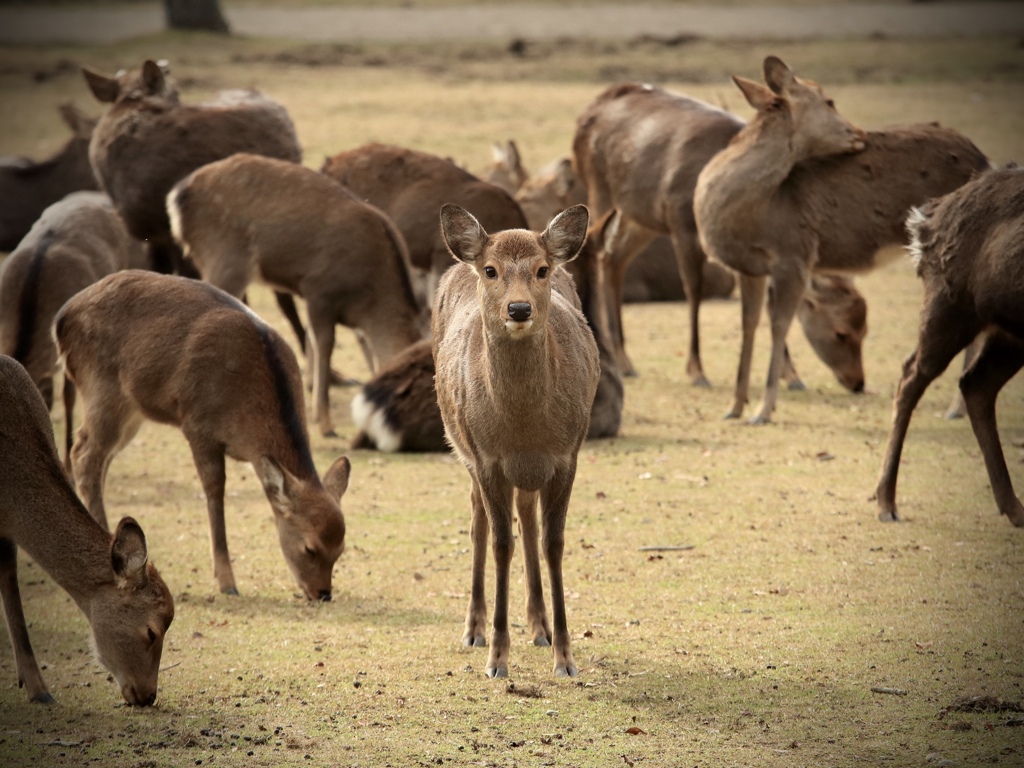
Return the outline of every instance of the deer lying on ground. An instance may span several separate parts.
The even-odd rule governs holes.
[[[437,212],[444,203],[450,202],[470,209],[488,231],[527,227],[526,220],[516,202],[502,189],[479,179],[446,159],[427,153],[391,145],[372,143],[327,158],[320,169],[322,173],[345,186],[360,198],[384,211],[393,221],[405,240],[412,266],[427,277],[425,295],[428,306],[432,300],[438,277],[453,263],[437,225]]]
[[[866,272],[878,266],[880,249],[907,242],[903,221],[910,207],[963,185],[975,173],[988,167],[988,160],[966,137],[935,125],[914,125],[864,133],[837,113],[832,102],[817,84],[797,78],[781,60],[770,55],[764,61],[765,86],[739,77],[734,80],[758,114],[701,172],[694,197],[696,220],[704,250],[740,273],[743,310],[743,343],[734,403],[727,417],[740,417],[747,399],[754,334],[764,298],[766,282],[770,279],[772,350],[764,397],[751,423],[768,423],[776,403],[786,335],[812,272]]]
[[[316,473],[307,438],[301,377],[294,354],[280,336],[238,301],[211,285],[185,278],[131,269],[105,278],[72,297],[55,319],[55,337],[67,371],[81,393],[85,416],[72,451],[72,463],[81,498],[95,519],[106,527],[103,488],[111,458],[131,440],[146,419],[179,427],[188,441],[205,494],[210,525],[214,573],[221,593],[238,594],[228,551],[224,516],[225,456],[251,463],[273,509],[280,544],[290,570],[308,600],[330,600],[332,567],[344,549],[345,523],[338,503],[348,484],[349,460],[341,456],[320,480]]]
[[[880,521],[898,521],[895,496],[900,457],[913,410],[929,384],[945,370],[955,355],[983,333],[977,353],[960,379],[960,388],[985,464],[998,509],[1016,527],[1024,527],[1024,507],[1015,495],[998,435],[995,408],[998,392],[1024,365],[1024,170],[1015,167],[982,174],[956,191],[911,213],[906,223],[911,237],[911,251],[925,288],[917,349],[904,362],[893,405],[893,421],[876,494]]]
[[[173,597],[154,566],[149,562],[145,536],[139,525],[130,517],[122,518],[112,536],[88,515],[60,465],[47,409],[26,370],[12,358],[0,355],[0,453],[4,464],[0,476],[0,590],[17,669],[19,687],[25,687],[29,702],[54,703],[42,676],[30,642],[17,579],[17,548],[21,548],[69,594],[89,621],[95,658],[114,676],[125,700],[131,705],[148,706],[155,701],[163,640],[174,614]]]
[[[312,337],[311,373],[317,422],[323,435],[335,435],[327,398],[336,322],[359,331],[372,373],[380,369],[405,348],[420,339],[419,306],[414,296],[403,238],[389,218],[377,208],[360,201],[342,185],[301,165],[248,154],[238,154],[198,169],[179,183],[166,198],[175,237],[205,280],[239,298],[254,275],[275,289],[305,298]]]
[[[57,350],[50,331],[53,318],[66,300],[85,287],[118,270],[146,267],[142,243],[130,237],[107,196],[99,192],[75,192],[47,208],[13,253],[0,266],[0,353],[10,355],[25,367],[49,409],[53,401],[53,380],[58,368]],[[65,422],[65,467],[70,470],[70,451],[73,435],[74,386],[65,377],[63,391]]]
[[[490,677],[507,677],[510,639],[508,624],[509,569],[513,552],[513,499],[520,522],[528,587],[527,614],[535,645],[553,645],[555,675],[577,675],[566,622],[562,574],[565,518],[576,469],[578,451],[586,433],[599,375],[598,348],[582,314],[569,275],[557,267],[575,258],[586,236],[588,213],[583,205],[570,208],[554,219],[542,234],[517,229],[488,235],[472,215],[456,205],[441,208],[441,226],[452,255],[461,262],[444,273],[437,295],[432,318],[437,393],[448,440],[471,474],[473,563],[471,595],[463,640],[466,646],[483,646],[486,617],[484,578],[489,529],[496,563],[496,586],[491,649],[485,672]],[[548,567],[553,613],[553,633],[548,623],[540,579],[536,511],[538,496],[541,502],[543,548]]]
[[[62,105],[59,110],[63,120],[71,128],[72,136],[56,154],[45,160],[37,162],[23,157],[0,157],[0,251],[11,251],[16,247],[45,209],[74,191],[98,189],[98,185],[89,162],[88,147],[97,119],[90,117],[71,105]]]
[[[196,168],[242,151],[299,163],[302,153],[293,123],[283,105],[255,90],[226,90],[215,95],[211,100],[195,104],[182,104],[167,63],[146,60],[139,69],[110,76],[83,67],[84,78],[97,101],[111,105],[95,129],[89,150],[90,161],[102,188],[110,195],[133,236],[148,243],[152,267],[161,273],[173,271],[195,277],[192,265],[182,261],[180,251],[171,236],[165,200],[172,186]],[[304,331],[291,294],[277,293],[275,298],[305,351],[306,344]]]
[[[383,451],[448,451],[434,383],[435,371],[431,342],[424,340],[409,347],[363,386],[352,402],[352,419],[360,431],[351,443],[354,449],[375,449]],[[600,353],[600,380],[592,406],[587,439],[614,437],[620,430],[624,398],[623,382],[611,352],[612,346],[602,331],[600,302],[603,295],[598,257],[602,235],[603,222],[598,222],[590,231],[578,257],[564,267],[572,276],[583,314],[595,337]]]

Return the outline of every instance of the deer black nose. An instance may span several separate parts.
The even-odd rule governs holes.
[[[319,600],[323,602],[330,602],[332,598],[331,590],[321,590],[319,594]]]
[[[532,313],[532,308],[530,303],[526,302],[513,302],[508,305],[508,313],[510,318],[516,322],[522,322],[528,320]]]
[[[855,382],[852,388],[852,392],[857,394],[861,394],[864,392],[865,384],[864,380],[862,379],[856,382]]]

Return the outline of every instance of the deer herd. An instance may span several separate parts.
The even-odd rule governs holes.
[[[755,113],[749,122],[698,100],[651,85],[617,83],[597,95],[578,118],[570,154],[530,176],[513,142],[496,149],[496,163],[479,178],[444,158],[397,146],[370,144],[327,158],[319,172],[304,166],[296,129],[282,105],[256,91],[226,91],[204,104],[184,104],[164,61],[110,76],[84,68],[88,89],[109,108],[98,121],[69,108],[61,110],[74,135],[57,156],[37,164],[21,157],[0,160],[0,247],[12,252],[0,265],[0,587],[19,678],[31,701],[52,702],[30,644],[16,576],[19,546],[64,588],[89,620],[95,652],[133,706],[154,703],[163,641],[174,614],[172,594],[148,558],[146,536],[130,516],[110,527],[102,495],[110,463],[148,420],[177,426],[187,440],[206,499],[214,576],[221,593],[238,594],[225,529],[225,456],[251,464],[269,502],[285,562],[308,600],[331,600],[333,567],[345,548],[342,503],[352,464],[342,455],[320,476],[311,455],[301,364],[289,344],[244,303],[248,286],[256,280],[271,287],[307,361],[316,426],[323,436],[335,436],[328,395],[336,323],[353,329],[373,375],[353,397],[354,447],[393,451],[453,451],[471,476],[472,583],[463,643],[490,647],[486,675],[507,676],[509,580],[517,519],[525,563],[528,627],[535,645],[552,647],[555,675],[576,676],[565,611],[562,566],[566,517],[582,441],[618,434],[624,405],[623,377],[636,373],[625,347],[621,305],[631,298],[689,300],[690,340],[686,372],[696,385],[709,385],[701,359],[699,311],[702,300],[740,290],[742,342],[730,418],[740,418],[747,403],[754,334],[767,297],[772,349],[763,397],[750,423],[770,422],[782,382],[802,387],[785,345],[793,318],[845,388],[862,392],[866,304],[849,277],[876,268],[887,245],[908,245],[925,288],[918,346],[903,365],[877,495],[880,520],[897,520],[896,483],[901,451],[916,402],[960,350],[969,349],[960,388],[1001,515],[1024,527],[1024,510],[1011,485],[997,430],[994,404],[1001,388],[1024,364],[1024,169],[996,169],[966,137],[933,124],[865,131],[843,118],[822,88],[769,55],[760,81],[732,78]],[[61,460],[49,416],[57,376],[62,380],[66,433]],[[484,585],[488,545],[496,559],[493,615],[488,623]],[[547,567],[552,615],[549,621],[542,585],[540,551]],[[72,431],[75,399],[82,404],[82,425]],[[305,300],[305,327],[293,297]]]

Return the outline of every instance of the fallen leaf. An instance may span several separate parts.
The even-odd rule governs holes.
[[[636,726],[632,726],[624,731],[628,734],[633,735],[646,735],[646,732],[642,729]]]

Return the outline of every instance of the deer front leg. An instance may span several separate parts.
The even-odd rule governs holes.
[[[72,476],[76,479],[79,496],[91,515],[105,530],[109,530],[103,497],[106,476],[113,456],[138,432],[143,420],[141,414],[135,411],[122,399],[106,398],[90,406],[71,451]],[[108,392],[116,392],[120,384],[110,382],[104,385]]]
[[[526,491],[519,489],[516,493],[516,505],[523,548],[525,573],[528,591],[526,605],[528,622],[535,647],[550,647],[552,635],[546,612],[540,569],[538,535],[536,512],[538,493],[534,491]]]
[[[488,476],[480,478],[480,488],[491,531],[491,540],[495,563],[495,599],[493,613],[491,649],[485,672],[489,678],[507,678],[510,641],[508,626],[508,602],[510,567],[514,549],[514,540],[512,524],[512,502],[513,488],[506,478],[495,471]]]
[[[314,387],[313,398],[317,422],[322,435],[326,437],[336,436],[331,417],[329,403],[330,359],[335,339],[335,326],[333,316],[328,307],[320,306],[320,301],[308,301],[309,330],[313,338],[312,348],[313,352],[313,379]]]
[[[1024,345],[1001,332],[994,332],[986,338],[971,365],[961,378],[960,383],[970,421],[983,455],[992,490],[1000,513],[1006,515],[1014,526],[1024,527],[1024,509],[1015,494],[1006,464],[998,433],[995,406],[999,390],[1024,366]]]
[[[739,273],[741,300],[742,339],[740,357],[736,380],[733,405],[723,418],[734,419],[741,416],[749,398],[749,387],[754,341],[757,327],[764,302],[767,280],[765,276],[750,276]]]
[[[239,595],[229,555],[224,514],[225,472],[224,449],[220,446],[206,445],[187,434],[189,440],[197,472],[205,493],[210,530],[211,552],[215,579],[222,594]]]
[[[473,559],[470,600],[467,612],[463,642],[464,646],[484,647],[486,643],[485,635],[486,617],[485,572],[489,526],[479,486],[474,478],[471,493],[472,516],[471,527],[472,555]]]
[[[951,399],[950,404],[944,417],[949,420],[962,418],[966,413],[966,406],[962,392],[958,386]],[[963,358],[962,373],[966,373],[977,356],[983,342],[983,338],[979,336],[974,339],[964,350]]]
[[[25,687],[29,701],[48,704],[55,702],[43,679],[29,639],[17,578],[17,547],[12,540],[0,537],[0,596],[3,602],[9,633],[13,648],[18,676],[19,687]]]
[[[710,382],[704,373],[700,353],[699,312],[704,290],[704,268],[707,258],[699,246],[696,232],[692,231],[679,235],[673,234],[672,241],[674,252],[687,297],[690,326],[690,342],[687,372],[694,386],[710,387]]]
[[[562,567],[564,548],[564,527],[576,469],[575,458],[569,469],[558,471],[541,493],[543,547],[548,568],[551,592],[553,627],[553,664],[554,674],[559,677],[575,677],[579,673],[572,653],[565,606]]]
[[[772,276],[772,285],[769,295],[769,311],[771,323],[772,343],[771,354],[764,394],[758,410],[748,423],[753,425],[768,424],[777,403],[779,384],[785,360],[786,339],[800,301],[806,289],[809,278],[809,272],[803,264],[789,264],[785,269],[779,268]]]

